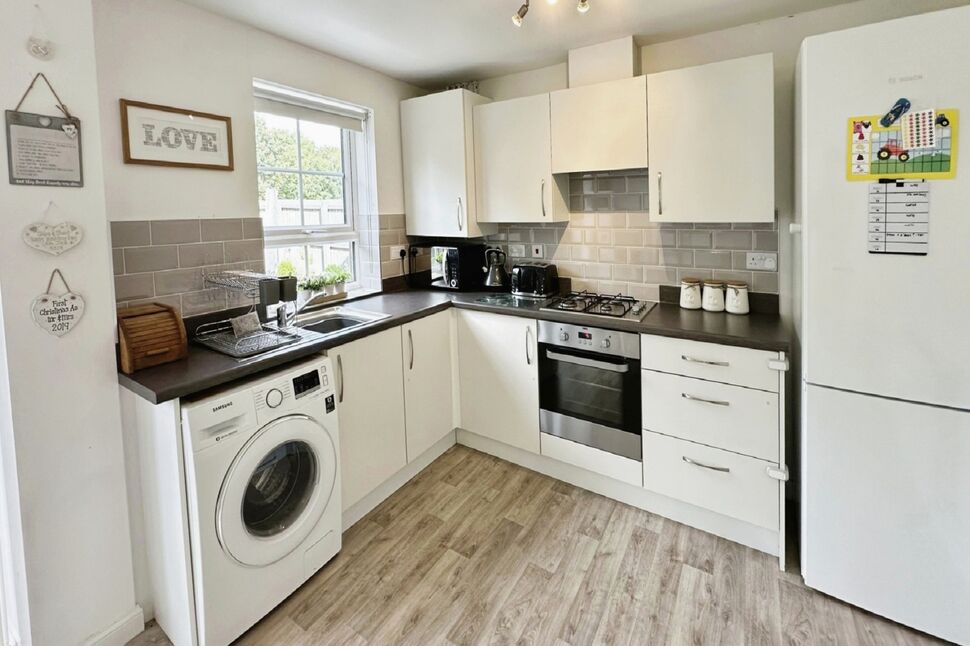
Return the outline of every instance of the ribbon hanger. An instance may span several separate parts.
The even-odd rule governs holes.
[[[18,111],[26,98],[33,88],[39,78],[43,80],[54,97],[57,101],[56,107],[69,119],[73,119],[66,105],[63,103],[44,73],[37,73],[33,78],[31,82],[14,109],[14,111]]]

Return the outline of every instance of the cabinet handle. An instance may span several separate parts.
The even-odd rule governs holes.
[[[344,378],[342,364],[342,357],[338,353],[337,357],[338,389],[338,402],[342,403],[344,399]]]
[[[547,214],[546,209],[544,196],[545,190],[545,179],[542,178],[540,186],[540,201],[542,213],[542,217],[545,218]]]
[[[409,366],[409,370],[413,370],[414,364],[414,347],[412,331],[413,330],[409,329],[408,334],[410,353]]]
[[[456,213],[459,232],[463,230],[462,217],[461,218],[462,212],[462,198],[459,196],[457,199],[457,206]]]
[[[699,359],[686,355],[681,355],[681,359],[688,362],[714,366],[727,367],[731,366],[729,362],[714,361],[708,360]]]
[[[662,172],[658,172],[658,197],[659,215],[663,215],[663,202],[662,195],[663,197],[662,184]]]
[[[682,393],[682,398],[692,401],[727,407],[730,406],[730,402],[724,401],[707,399],[691,395],[686,393]]]
[[[710,465],[700,462],[693,460],[686,456],[682,456],[682,460],[687,463],[691,465],[710,470],[725,473],[730,473],[730,468]]]
[[[532,359],[530,351],[531,347],[531,327],[527,326],[525,332],[525,353],[526,357],[527,365],[532,365]]]

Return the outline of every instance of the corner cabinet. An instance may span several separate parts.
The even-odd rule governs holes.
[[[343,345],[328,351],[333,363],[340,429],[341,477],[343,510],[347,510],[384,482],[407,464],[404,387],[402,381],[403,360],[402,355],[401,328],[396,327]],[[379,397],[379,404],[375,406],[375,396]]]
[[[482,312],[461,310],[457,312],[460,375],[461,429],[537,454],[540,450],[536,320]]]
[[[476,199],[472,118],[474,106],[489,102],[488,98],[461,89],[457,89],[407,100],[401,103],[402,152],[404,185],[406,233],[413,236],[476,237],[483,235],[476,218]]]
[[[647,81],[645,76],[631,78],[560,90],[551,93],[551,160],[553,173],[566,173],[586,171],[605,171],[648,167]]]
[[[413,461],[454,429],[452,357],[452,333],[453,313],[450,309],[406,324],[401,327],[403,354],[405,409],[407,436],[407,462]]]
[[[773,56],[765,54],[647,75],[647,117],[650,129],[649,146],[649,213],[651,221],[708,223],[731,222],[770,222],[774,220],[775,197]]]
[[[568,176],[555,177],[552,172],[550,155],[551,147],[550,102],[549,93],[475,106],[474,113],[476,177],[478,195],[478,222],[519,222],[534,223],[568,221]]]

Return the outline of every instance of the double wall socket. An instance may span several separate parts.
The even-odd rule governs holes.
[[[777,253],[771,252],[746,252],[746,268],[750,270],[777,271]]]
[[[401,257],[406,255],[407,251],[407,247],[404,245],[394,245],[389,248],[390,259],[398,259]]]

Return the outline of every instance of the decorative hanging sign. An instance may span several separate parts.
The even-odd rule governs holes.
[[[35,298],[31,306],[31,312],[33,320],[38,326],[54,336],[60,337],[70,332],[77,324],[84,314],[85,304],[83,298],[78,294],[72,292],[59,269],[54,269],[50,277],[46,292]],[[52,286],[55,276],[59,277],[64,286],[65,291],[58,295],[51,293]]]
[[[80,120],[72,116],[43,73],[37,73],[14,109],[5,111],[9,180],[11,184],[70,187],[83,187],[83,175],[82,170]],[[56,106],[65,116],[52,116],[18,111],[39,78],[43,80],[57,101]]]
[[[22,234],[23,241],[29,246],[40,251],[56,256],[70,250],[81,242],[83,235],[81,227],[71,222],[63,222],[55,224],[48,224],[42,221],[32,223],[25,228]],[[44,212],[45,217],[55,203],[51,200]]]

